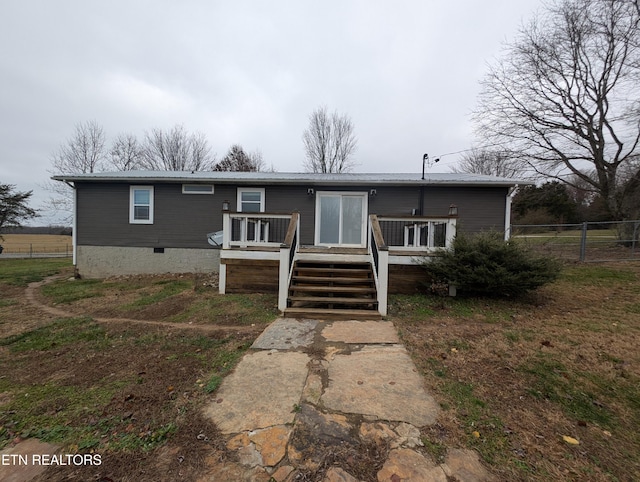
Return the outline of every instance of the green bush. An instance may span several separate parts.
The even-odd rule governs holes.
[[[458,234],[453,244],[453,250],[449,250],[434,258],[425,261],[423,265],[431,278],[436,282],[447,282],[454,285],[461,294],[501,297],[509,297],[518,296],[555,280],[560,273],[560,265],[555,260],[537,256],[522,245],[514,241],[504,241],[498,232],[486,232],[472,235]]]

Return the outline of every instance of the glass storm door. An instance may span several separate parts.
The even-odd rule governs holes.
[[[316,245],[334,245],[361,246],[365,245],[366,194],[318,193],[316,209]]]

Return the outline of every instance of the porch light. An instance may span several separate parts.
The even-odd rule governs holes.
[[[228,200],[224,200],[222,204],[222,210],[225,211],[229,211],[230,207],[230,202]]]
[[[314,195],[314,189],[312,188],[308,188],[307,193],[310,196]]]
[[[370,196],[376,196],[377,194],[377,190],[375,189],[371,189],[370,192]]]
[[[453,204],[451,204],[449,208],[448,215],[451,217],[457,217],[458,215],[458,209],[457,205]]]

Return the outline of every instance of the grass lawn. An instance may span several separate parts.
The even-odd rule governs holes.
[[[48,276],[58,273],[65,269],[71,277],[72,271],[70,259],[50,258],[45,259],[31,259],[27,260],[19,259],[0,259],[0,284],[23,287],[26,287],[28,283],[41,280]]]
[[[215,426],[201,415],[202,406],[268,322],[275,318],[275,297],[264,295],[222,297],[200,277],[137,277],[115,280],[72,280],[69,260],[0,260],[0,449],[19,438],[33,437],[63,446],[63,453],[101,452],[104,480],[195,480],[206,456],[225,458],[226,447]],[[56,272],[66,273],[61,279],[40,289],[39,300],[74,313],[70,318],[57,318],[34,309],[25,301],[24,290],[27,283],[40,280]],[[96,480],[95,468],[87,467],[52,467],[40,480]],[[171,322],[165,326],[112,321],[100,322],[96,313],[106,316]],[[204,329],[187,327],[195,319]]]
[[[398,296],[391,301],[391,314],[407,346],[443,409],[438,425],[423,431],[425,444],[436,458],[441,458],[449,446],[474,447],[501,480],[637,480],[640,470],[640,351],[640,264],[629,263],[617,265],[574,265],[565,267],[561,279],[523,300],[446,299],[421,296]]]
[[[77,280],[63,279],[42,287],[42,293],[47,302],[54,305],[62,305],[69,311],[83,315],[105,318],[124,318],[172,322],[223,325],[259,325],[272,321],[277,315],[277,303],[275,295],[263,294],[241,295],[221,295],[214,289],[209,286],[206,275],[184,275],[132,276],[102,280]]]
[[[69,260],[5,260],[0,260],[0,449],[20,437],[34,437],[62,445],[64,453],[96,451],[102,455],[103,467],[50,467],[40,480],[197,480],[208,460],[224,460],[228,455],[222,435],[200,412],[222,380],[276,313],[275,295],[219,295],[204,276],[143,276],[101,280],[72,280]],[[474,447],[499,480],[570,480],[617,481],[637,480],[640,469],[640,323],[640,263],[610,265],[566,265],[560,280],[521,300],[442,298],[434,296],[392,296],[389,314],[442,410],[436,425],[421,430],[425,449],[439,464],[449,448]],[[44,313],[25,301],[24,287],[56,272],[63,272],[62,278],[39,289],[38,300],[69,312],[72,316],[62,318]],[[119,322],[115,318],[162,321],[166,324]]]

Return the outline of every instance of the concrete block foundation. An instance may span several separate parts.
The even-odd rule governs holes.
[[[208,249],[133,247],[86,246],[77,246],[76,259],[76,265],[79,275],[86,278],[103,278],[111,276],[146,274],[179,273],[207,273],[219,271],[220,255],[220,250],[214,248]]]

